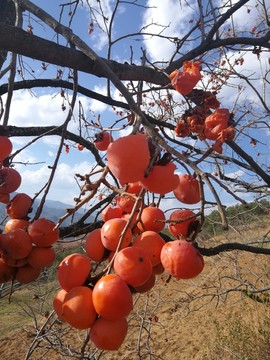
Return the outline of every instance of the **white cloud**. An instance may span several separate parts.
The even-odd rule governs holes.
[[[193,18],[194,14],[193,4],[192,0],[188,5],[184,1],[183,3],[172,0],[163,1],[157,0],[148,0],[146,5],[149,7],[144,13],[143,17],[142,26],[146,26],[151,23],[153,24],[149,26],[143,31],[157,34],[161,33],[162,35],[180,38],[182,35],[186,34],[188,21]],[[147,56],[151,58],[152,61],[160,61],[169,59],[175,49],[175,44],[169,40],[159,37],[153,37],[145,36],[144,45],[147,51]],[[162,28],[166,26],[166,29]]]

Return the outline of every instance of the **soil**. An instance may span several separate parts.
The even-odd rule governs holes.
[[[86,355],[81,359],[132,360],[140,359],[185,360],[270,360],[270,291],[269,284],[270,264],[269,257],[245,252],[233,251],[205,259],[205,268],[202,274],[194,280],[185,281],[170,279],[165,273],[157,277],[155,288],[148,293],[134,296],[134,311],[129,317],[129,331],[125,342],[118,351],[100,353],[86,346]],[[43,359],[55,360],[62,359],[78,359],[86,333],[75,330],[59,322],[53,317],[46,325],[54,323],[51,328],[44,326],[44,332],[40,331],[39,342],[34,341],[38,331],[30,320],[33,316],[31,309],[35,308],[37,312],[36,325],[39,330],[50,309],[49,301],[35,294],[40,292],[49,298],[54,290],[48,284],[44,292],[44,284],[40,284],[38,289],[32,287],[28,288],[31,298],[25,299],[28,305],[19,304],[18,299],[25,296],[25,289],[18,290],[13,294],[13,298],[18,307],[7,307],[7,298],[0,299],[1,308],[5,307],[5,314],[0,315],[0,328],[3,332],[0,336],[0,359],[23,360],[32,343],[36,349],[29,358],[34,360]],[[269,221],[238,230],[231,230],[224,236],[207,240],[207,247],[226,241],[236,241],[247,242],[260,239],[266,234],[269,227]],[[244,291],[248,289],[261,289],[269,287],[266,292],[250,294]]]

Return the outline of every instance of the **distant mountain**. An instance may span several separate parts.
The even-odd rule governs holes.
[[[66,209],[73,207],[71,206],[73,205],[63,203],[59,201],[50,200],[46,200],[42,213],[42,217],[45,217],[55,222],[66,213]],[[0,224],[6,217],[6,210],[5,212],[6,205],[1,203],[0,204]],[[75,215],[73,222],[80,218],[84,213],[83,211],[78,210]],[[29,215],[31,219],[31,214],[34,214],[39,204],[38,198],[34,204],[32,212]],[[66,226],[70,224],[70,218],[69,216],[62,224],[62,226]],[[89,222],[90,222],[94,219],[90,217]]]

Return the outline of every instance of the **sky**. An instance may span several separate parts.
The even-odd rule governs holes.
[[[190,1],[188,6],[183,2],[176,0],[150,0],[137,2],[150,6],[147,10],[140,6],[133,7],[125,3],[121,4],[117,12],[115,25],[112,30],[112,41],[128,33],[137,34],[116,42],[112,49],[111,58],[122,62],[126,61],[130,62],[132,49],[132,59],[134,63],[140,64],[141,48],[145,49],[148,59],[154,63],[168,60],[174,51],[174,44],[158,36],[154,37],[145,35],[139,43],[137,32],[143,27],[147,33],[154,32],[158,34],[182,37],[186,32],[187,26],[192,27],[198,16],[194,11],[196,2]],[[62,110],[63,99],[55,89],[34,89],[30,91],[14,91],[13,102],[10,115],[9,125],[24,126],[47,125],[59,125],[63,123],[67,112]],[[50,173],[49,166],[52,165],[59,141],[59,137],[54,136],[45,138],[30,146],[15,157],[16,167],[20,172],[23,180],[19,191],[28,193],[31,197],[39,190]],[[95,166],[94,159],[87,150],[78,151],[75,144],[67,142],[70,147],[69,153],[62,152],[53,186],[47,198],[73,204],[73,198],[78,196],[79,188],[74,176],[75,173],[85,174]],[[104,25],[100,19],[99,9],[95,9],[91,14],[88,7],[80,5],[72,25],[75,33],[79,36],[100,55],[106,57],[107,51],[107,38],[103,29]],[[254,92],[250,90],[239,91],[239,82],[236,78],[231,81],[230,86],[224,87],[217,97],[224,106],[233,110],[237,101],[241,100],[247,104],[254,102]],[[79,95],[78,99],[83,106],[87,120],[95,120],[95,116],[100,116],[101,123],[105,127],[117,118],[113,110],[100,102]],[[260,79],[260,74],[268,65],[268,53],[263,53],[260,59],[250,52],[245,55],[244,66],[239,65],[243,74],[252,73],[256,88],[263,92],[264,86]],[[252,17],[257,17],[256,9],[251,6],[256,2],[252,0],[233,19],[234,25],[249,30]],[[35,71],[34,75],[41,78],[45,75],[52,78],[56,76],[56,70],[55,66],[49,66],[44,75],[40,62],[25,59],[26,69],[26,76],[31,76],[31,70]],[[83,85],[102,94],[106,94],[106,82],[102,79],[80,73],[79,82]],[[51,30],[25,15],[25,28],[29,21],[35,34],[55,41],[55,36]],[[59,18],[59,5],[63,2],[50,0],[42,4],[45,10],[57,19]],[[105,16],[111,16],[115,1],[103,0],[102,4]],[[74,112],[74,116],[69,125],[69,130],[78,133],[78,105]],[[15,151],[26,145],[31,138],[12,138]],[[228,168],[227,175],[244,177],[245,173],[236,168]],[[219,193],[226,204],[234,203],[234,199],[229,196],[220,188]],[[195,39],[187,43],[183,51],[189,51],[196,42]],[[96,129],[90,129],[86,134],[89,139],[93,139]],[[61,21],[66,25],[69,18],[64,11]],[[173,207],[177,205],[173,199],[166,203],[166,207]],[[88,33],[90,21],[94,23],[94,33]],[[265,151],[258,142],[255,154]],[[234,55],[228,54],[231,64],[239,54]],[[249,139],[245,139],[240,146],[249,146]],[[114,98],[122,100],[117,91],[113,91]],[[269,133],[264,139],[269,150]],[[95,7],[98,2],[92,0],[87,2]],[[242,198],[251,199],[248,194],[241,194]],[[7,81],[7,76],[1,79],[2,84]],[[207,82],[208,74],[204,74],[204,82]],[[40,6],[40,1],[32,1]],[[67,76],[66,69],[63,76]],[[70,91],[67,96],[72,96]],[[97,20],[101,26],[97,26]]]

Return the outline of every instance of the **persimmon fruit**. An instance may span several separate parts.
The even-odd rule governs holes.
[[[0,161],[2,161],[8,157],[11,154],[13,146],[11,140],[6,136],[0,136]]]
[[[5,223],[4,230],[7,233],[17,228],[23,229],[27,229],[29,225],[30,224],[28,220],[20,219],[10,219]]]
[[[8,167],[2,167],[0,170],[0,193],[5,194],[11,193],[17,190],[21,184],[22,179],[21,178],[21,174],[20,176],[19,172],[12,168]]]
[[[111,134],[110,133],[106,131],[103,131],[96,134],[95,135],[94,144],[96,148],[100,151],[106,151],[109,145],[109,144],[113,142],[113,138]]]
[[[93,289],[93,302],[96,312],[102,317],[108,320],[116,320],[121,319],[129,315],[133,308],[133,301],[131,292],[128,286],[124,280],[120,276],[116,274],[109,274],[102,277],[95,285]]]
[[[189,241],[182,239],[171,241],[166,243],[162,249],[161,254],[161,260],[162,264],[167,271],[173,276],[178,279],[190,279],[195,277],[199,275],[202,271],[204,267],[204,260],[202,256],[196,248]]]
[[[145,293],[151,290],[154,286],[156,281],[156,277],[154,272],[152,270],[152,272],[149,278],[146,282],[139,286],[133,288],[133,291],[136,293]]]
[[[26,264],[26,265],[19,267],[18,267],[15,275],[15,279],[19,282],[23,284],[30,283],[36,280],[39,276],[41,272],[41,269],[32,267],[30,264]]]
[[[132,247],[128,247],[123,249],[116,254],[113,265],[115,273],[119,275],[127,284],[134,287],[139,286],[146,282],[152,274],[152,264],[146,253],[141,248],[137,247]]]
[[[160,261],[160,257],[161,251],[165,243],[165,242],[161,236],[157,233],[153,231],[144,231],[134,239],[132,246],[142,248],[148,256],[153,266],[157,265]]]
[[[109,145],[107,151],[107,164],[110,170],[118,179],[122,185],[129,183],[136,182],[142,180],[144,176],[144,173],[149,163],[150,159],[150,154],[148,146],[148,142],[146,136],[141,133],[136,133],[138,134],[133,134],[122,137],[116,140]]]
[[[178,185],[174,190],[174,194],[177,199],[181,202],[185,204],[195,204],[199,202],[200,200],[200,190],[198,180],[191,175],[187,174],[179,174],[178,177],[179,177],[179,181]]]
[[[185,238],[187,237],[189,230],[189,228],[190,224],[196,220],[195,214],[192,210],[186,209],[179,209],[172,212],[169,218],[169,220],[182,221],[180,222],[170,222],[168,225],[168,229],[173,236],[181,236]]]
[[[19,193],[14,196],[6,207],[6,212],[8,216],[12,219],[16,218],[17,219],[21,219],[26,217],[30,210],[32,205],[32,198],[28,195],[24,193]]]
[[[85,286],[77,286],[68,291],[64,298],[62,306],[62,314],[66,322],[76,329],[86,329],[91,327],[95,321],[97,316],[93,303],[92,295],[93,293],[91,289]]]
[[[65,299],[65,297],[67,293],[68,292],[63,289],[60,289],[55,295],[53,299],[53,307],[58,317],[61,321],[65,321],[65,319],[63,313],[62,307]]]
[[[164,221],[166,220],[164,212],[159,208],[155,206],[148,206],[143,209],[140,216],[140,220],[137,225],[140,230],[142,231],[146,231],[148,230],[158,232],[162,231],[164,229],[165,225]]]
[[[7,265],[3,259],[4,258],[0,258],[0,284],[2,284],[8,282],[12,280],[15,274],[16,270],[15,268]]]
[[[42,268],[51,266],[54,261],[56,257],[55,250],[51,247],[45,247],[33,246],[31,251],[27,258],[29,264],[34,267],[37,268]]]
[[[128,325],[126,317],[121,319],[115,320],[109,320],[99,317],[94,323],[90,330],[90,339],[95,346],[97,348],[101,350],[106,350],[110,351],[119,349],[124,341],[128,331]]]
[[[143,187],[147,190],[151,192],[163,195],[172,191],[178,186],[179,180],[178,176],[174,172],[176,169],[176,165],[171,162],[164,165],[154,165],[149,174],[140,181]]]
[[[124,219],[119,218],[115,218],[109,220],[105,222],[101,229],[101,240],[105,248],[109,250],[114,251],[116,250],[120,239],[120,236],[124,229],[127,223]],[[127,229],[124,236],[123,237],[120,249],[127,247],[130,243],[132,238],[132,233],[130,228],[127,228]]]
[[[86,253],[91,260],[98,262],[102,261],[105,258],[106,250],[101,240],[101,229],[97,228],[87,234],[84,245],[84,248]]]
[[[84,283],[91,270],[91,264],[89,259],[85,255],[78,253],[74,253],[65,257],[61,262],[57,270],[57,277],[60,285],[62,289],[68,291],[75,287],[82,286]]]
[[[23,229],[21,229],[17,228],[3,235],[1,239],[1,247],[3,251],[4,254],[12,258],[13,259],[22,259],[28,256],[30,253],[32,249],[32,241],[30,237],[27,232]]]
[[[38,246],[44,247],[48,247],[52,245],[58,240],[59,236],[59,229],[55,229],[55,223],[45,218],[40,218],[29,224],[28,231],[28,232],[32,240],[32,242]]]
[[[101,216],[103,221],[105,222],[111,219],[116,218],[120,218],[122,216],[123,212],[123,210],[118,206],[113,206],[109,205],[102,211]]]

